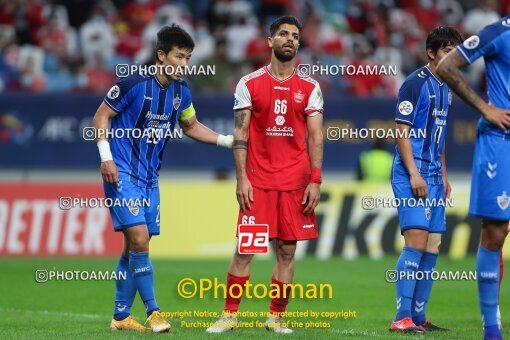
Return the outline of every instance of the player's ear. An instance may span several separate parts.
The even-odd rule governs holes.
[[[157,58],[157,62],[158,62],[162,63],[165,55],[164,51],[160,50],[157,50],[156,54]]]
[[[268,37],[268,41],[267,39],[268,43],[268,45],[271,49],[273,46],[273,41],[272,37]]]
[[[427,49],[426,51],[428,59],[434,61],[436,57],[436,53],[431,49]]]

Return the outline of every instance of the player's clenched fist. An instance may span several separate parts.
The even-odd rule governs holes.
[[[112,184],[116,184],[118,181],[118,170],[116,164],[112,160],[108,161],[101,162],[101,172],[103,180],[107,183]]]
[[[250,202],[254,202],[253,191],[253,190],[252,186],[250,182],[247,178],[242,178],[244,179],[239,179],[237,182],[237,189],[236,193],[241,212],[245,212],[245,210],[251,210]]]

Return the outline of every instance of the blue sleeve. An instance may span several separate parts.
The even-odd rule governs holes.
[[[490,56],[496,54],[499,46],[506,43],[501,37],[506,31],[510,30],[510,20],[508,16],[506,18],[487,26],[480,31],[477,35],[474,35],[465,40],[462,44],[457,47],[458,51],[464,58],[470,64],[482,56]]]
[[[399,90],[398,96],[398,100],[396,110],[395,121],[401,123],[407,124],[412,126],[414,122],[416,112],[420,103],[422,89],[424,82],[420,77],[415,79],[407,79],[404,83]]]
[[[135,92],[137,92],[132,90],[139,84],[142,79],[139,76],[135,75],[120,79],[109,91],[104,98],[104,102],[113,110],[118,113],[124,111],[133,101],[135,96]]]

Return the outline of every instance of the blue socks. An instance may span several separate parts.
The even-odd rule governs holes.
[[[395,321],[400,320],[406,317],[412,317],[411,310],[411,306],[416,284],[415,273],[419,268],[423,253],[424,252],[413,248],[405,246],[402,251],[397,263],[396,269],[397,271],[396,294],[397,302],[397,312]],[[404,271],[406,276],[400,279],[400,275],[404,275]]]
[[[146,307],[147,315],[148,316],[155,310],[160,310],[155,300],[154,287],[153,267],[149,258],[149,253],[140,253],[133,251],[129,251],[129,267],[132,274],[137,289]]]
[[[491,251],[480,245],[478,250],[477,259],[477,276],[479,300],[480,306],[485,328],[485,338],[497,339],[501,339],[501,333],[498,326],[497,318],[497,314],[499,294],[499,277],[500,273],[499,262],[499,251]]]
[[[130,309],[133,303],[136,292],[136,287],[129,266],[129,258],[123,253],[120,258],[118,264],[116,271],[117,278],[116,283],[116,292],[114,310],[114,319],[119,321],[124,319],[130,315]]]
[[[432,272],[437,262],[438,254],[428,252],[424,252],[420,262],[419,271],[423,273],[423,278],[416,282],[412,304],[412,318],[415,325],[422,325],[426,320],[425,312],[427,303],[429,299],[433,283],[432,276]]]

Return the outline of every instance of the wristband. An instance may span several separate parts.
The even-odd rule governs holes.
[[[312,168],[311,171],[311,175],[310,182],[313,183],[321,184],[322,182],[322,177],[321,168]]]
[[[231,150],[233,143],[234,139],[232,135],[227,135],[227,136],[220,134],[217,139],[216,145],[223,147],[230,148]]]
[[[97,142],[97,145],[99,152],[101,160],[101,162],[109,161],[113,160],[113,158],[110,149],[109,142],[106,140],[102,139]]]

